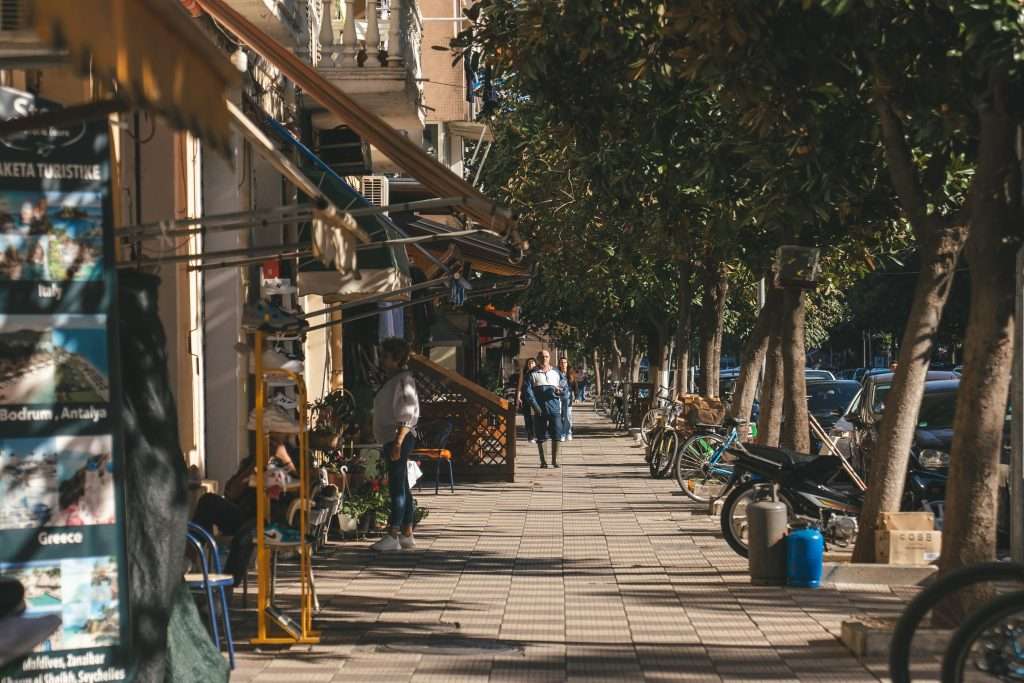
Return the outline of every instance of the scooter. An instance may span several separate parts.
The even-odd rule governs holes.
[[[753,502],[770,497],[771,489],[778,485],[779,500],[786,505],[791,522],[801,518],[810,520],[819,526],[828,545],[846,546],[855,540],[858,532],[858,518],[863,502],[865,486],[842,455],[813,456],[796,453],[786,449],[739,443],[728,451],[733,467],[733,475],[727,487],[730,492],[723,505],[721,516],[721,527],[725,539],[733,550],[743,557],[748,556],[746,507]],[[915,453],[909,463],[902,509],[933,511],[941,529],[942,506],[945,496],[946,471],[922,468]]]

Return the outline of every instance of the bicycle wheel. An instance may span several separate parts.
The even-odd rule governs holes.
[[[696,502],[707,503],[712,497],[703,493],[709,485],[726,485],[730,478],[732,472],[724,473],[724,466],[719,461],[711,462],[716,451],[724,442],[724,438],[718,434],[709,433],[695,435],[684,442],[678,451],[675,469],[677,483],[684,494]]]
[[[660,424],[664,417],[664,411],[660,408],[651,408],[644,417],[641,423],[640,431],[641,442],[645,445],[649,443],[649,438],[651,434]]]
[[[1024,681],[1024,590],[1000,596],[985,604],[967,618],[954,634],[944,655],[941,679],[943,683],[961,683],[965,681]]]
[[[679,442],[678,434],[674,430],[666,429],[659,440],[658,446],[657,457],[652,459],[652,464],[651,468],[653,477],[659,479],[666,478],[671,472]]]
[[[1024,565],[1010,562],[987,562],[955,570],[924,589],[910,602],[897,622],[890,643],[889,666],[890,677],[893,683],[911,683],[909,663],[911,645],[915,631],[928,612],[946,596],[967,586],[979,583],[1013,581],[1024,582]]]
[[[651,442],[647,448],[646,459],[651,477],[656,478],[657,473],[660,468],[660,443],[664,437],[666,430],[660,428],[652,435]]]

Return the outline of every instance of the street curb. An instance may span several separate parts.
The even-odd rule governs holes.
[[[860,618],[842,622],[840,640],[856,656],[861,659],[888,656],[896,619],[887,620],[868,618]],[[920,628],[915,631],[913,642],[913,649],[915,657],[923,655],[935,655],[944,653],[952,634],[952,630],[940,629]]]
[[[934,565],[896,565],[840,562],[825,562],[821,583],[825,585],[848,584],[862,584],[896,586],[914,586],[919,585],[938,570]]]

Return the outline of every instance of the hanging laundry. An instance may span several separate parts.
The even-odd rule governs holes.
[[[314,255],[326,266],[333,267],[341,273],[357,273],[356,260],[356,252],[357,240],[355,232],[357,228],[352,218],[346,214],[339,216],[329,211],[317,210],[312,225],[312,239]]]
[[[404,338],[405,334],[404,325],[404,309],[398,308],[392,308],[389,310],[384,310],[395,305],[394,302],[379,302],[378,307],[382,309],[378,317],[378,339],[384,339],[393,337]]]

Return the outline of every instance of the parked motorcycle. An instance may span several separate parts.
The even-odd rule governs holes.
[[[849,465],[840,457],[827,455],[814,456],[795,453],[785,449],[746,444],[738,444],[728,452],[734,469],[728,488],[730,492],[723,505],[721,516],[721,527],[726,541],[740,556],[748,555],[746,507],[751,503],[770,497],[773,487],[777,486],[779,499],[788,508],[790,520],[807,519],[819,525],[827,544],[845,547],[854,541],[858,532],[858,518],[863,502],[864,492],[847,473]],[[944,462],[924,461],[915,452],[910,459],[902,509],[931,511],[935,515],[940,529],[947,474]]]

